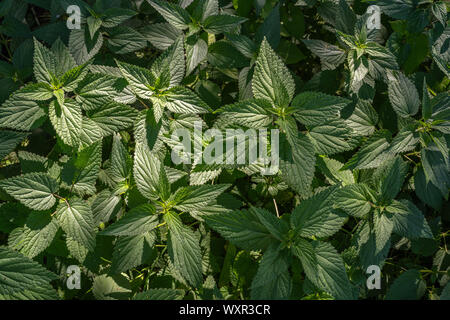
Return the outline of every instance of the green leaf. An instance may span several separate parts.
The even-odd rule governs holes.
[[[154,233],[149,232],[133,236],[129,236],[119,237],[115,245],[111,267],[111,271],[114,275],[120,273],[149,262],[152,257],[155,254],[152,248],[156,237]]]
[[[8,239],[8,246],[12,249],[17,250],[29,258],[33,258],[42,252],[50,245],[54,238],[59,227],[55,220],[51,216],[49,212],[32,212],[28,217],[25,225],[12,231]]]
[[[140,97],[145,99],[149,99],[154,93],[154,92],[151,88],[155,86],[156,79],[150,70],[145,69],[141,67],[136,66],[126,63],[120,62],[116,60],[116,62],[122,74],[129,83],[136,94]]]
[[[191,74],[198,65],[207,58],[208,50],[208,45],[205,40],[194,35],[186,39],[185,47],[186,45],[186,75]]]
[[[2,130],[1,132],[0,130],[0,160],[1,160],[16,148],[18,144],[22,142],[28,135],[27,133],[18,132],[6,130]]]
[[[375,250],[373,254],[376,255],[383,251],[384,248],[389,241],[394,228],[395,223],[394,222],[391,215],[387,213],[382,213],[378,210],[375,210],[373,217],[373,225],[374,225],[373,229],[375,237]]]
[[[356,105],[354,110],[352,114],[346,121],[347,124],[356,134],[366,136],[371,134],[375,131],[375,127],[377,124],[379,119],[376,111],[368,101],[363,100],[359,100]]]
[[[104,103],[96,109],[92,111],[87,112],[88,117],[100,128],[102,134],[105,136],[127,129],[133,126],[134,122],[137,117],[138,113],[135,109],[126,105],[117,103],[112,101]]]
[[[157,156],[149,151],[148,146],[137,144],[135,149],[134,166],[133,173],[134,171],[134,178],[136,182],[138,189],[142,194],[144,196],[149,199],[154,199],[157,194],[159,183],[159,178],[161,166],[161,163]]]
[[[300,122],[306,125],[319,125],[327,122],[331,119],[340,117],[340,112],[344,107],[350,103],[350,100],[317,92],[302,92],[292,101],[292,105],[295,109],[294,117]]]
[[[131,165],[132,161],[128,153],[128,151],[125,147],[119,134],[115,134],[113,137],[113,142],[111,154],[111,166],[109,171],[113,180],[117,182],[124,181],[129,177],[131,169]]]
[[[350,300],[354,298],[353,290],[347,276],[343,260],[336,250],[328,243],[315,241],[310,243],[305,240],[301,239],[292,248],[293,253],[299,258],[301,262],[307,277],[315,286],[329,293],[336,299]]]
[[[440,190],[443,197],[446,197],[448,193],[450,185],[450,171],[449,166],[446,162],[441,152],[435,147],[430,147],[421,149],[421,157],[427,183],[429,181]]]
[[[343,210],[350,215],[361,218],[367,215],[371,210],[371,202],[370,189],[364,184],[350,184],[336,191],[334,195],[334,206]]]
[[[76,157],[71,158],[69,162],[65,164],[61,173],[61,179],[65,187],[81,196],[88,195],[92,195],[96,193],[96,189],[95,185],[99,174],[102,160],[102,147],[101,140],[84,149],[78,153]]]
[[[252,82],[253,88],[253,93],[256,98],[268,100],[277,107],[287,107],[294,95],[295,91],[295,84],[290,72],[286,67],[282,61],[276,54],[270,46],[267,40],[263,40],[259,53]]]
[[[133,28],[125,26],[119,26],[109,30],[108,47],[110,50],[116,54],[125,54],[134,52],[142,49],[146,47],[147,43],[145,37]]]
[[[217,34],[229,32],[233,31],[235,28],[246,21],[247,21],[247,18],[226,14],[222,14],[220,15],[212,15],[208,17],[203,21],[202,25],[205,31],[212,34]]]
[[[77,29],[71,30],[69,41],[69,49],[71,54],[75,60],[77,64],[81,65],[86,62],[93,58],[100,50],[103,44],[103,37],[100,32],[96,33],[92,40],[88,40],[89,35],[86,27],[82,26],[82,28],[78,30]]]
[[[81,108],[78,103],[73,100],[66,99],[62,105],[55,101],[52,102],[49,107],[49,116],[52,124],[61,140],[68,145],[74,147],[78,145],[80,141],[80,137],[82,126],[82,112]]]
[[[386,207],[386,211],[392,214],[392,219],[394,223],[394,227],[393,232],[410,239],[427,238],[433,238],[431,230],[425,218],[419,209],[411,202],[407,200],[399,200],[401,201],[394,200],[390,205]]]
[[[91,39],[93,39],[97,31],[98,31],[102,24],[102,20],[93,16],[88,16],[90,17],[87,17],[86,21]]]
[[[177,214],[172,212],[169,212],[164,215],[164,219],[169,227],[168,252],[171,260],[175,267],[181,274],[188,283],[195,287],[201,286],[202,280],[202,268],[201,270],[202,263],[201,250],[199,240],[191,229],[185,226]]]
[[[426,283],[421,277],[419,270],[411,269],[401,274],[392,284],[389,288],[386,295],[386,300],[420,300],[426,291]]]
[[[39,42],[34,38],[34,54],[33,58],[34,74],[35,77],[38,82],[42,82],[50,84],[53,84],[57,75],[56,67],[57,63],[55,55],[49,49],[45,47]]]
[[[19,253],[6,248],[0,248],[0,298],[8,300],[21,299],[43,300],[48,299],[57,299],[57,294],[50,284],[51,281],[59,279],[58,277],[33,260],[25,257]]]
[[[257,215],[257,211],[247,210],[242,210],[240,211],[234,211],[226,213],[217,213],[205,216],[204,218],[207,224],[227,240],[236,245],[246,250],[264,250],[268,248],[268,246],[276,240],[270,232],[260,221]]]
[[[264,254],[262,259],[258,267],[258,271],[253,279],[251,287],[251,299],[258,300],[266,300],[277,299],[275,300],[289,299],[293,286],[291,277],[288,270],[289,268],[289,263],[285,252],[279,251],[276,246],[271,246]]]
[[[431,11],[437,20],[444,26],[446,26],[447,16],[447,9],[446,5],[444,1],[440,1],[438,2],[434,2],[431,7]]]
[[[90,251],[93,251],[95,246],[95,242],[96,229],[91,208],[84,200],[74,198],[76,199],[67,200],[59,205],[56,211],[56,218],[59,224],[69,237],[85,247]]]
[[[107,190],[103,190],[97,194],[93,200],[91,205],[91,209],[93,214],[95,224],[98,225],[102,222],[105,223],[118,215],[122,208],[122,200],[120,195],[114,195],[111,191]]]
[[[80,81],[82,81],[88,72],[89,71],[88,67],[90,63],[88,62],[84,64],[69,70],[63,75],[60,81],[61,82],[61,86],[63,87],[65,91],[74,91]]]
[[[53,179],[44,173],[31,173],[11,178],[0,181],[0,188],[4,189],[7,193],[28,207],[34,210],[47,210],[53,207],[56,201],[54,195],[59,189],[58,183]]]
[[[343,164],[336,160],[322,156],[317,158],[317,163],[318,167],[322,173],[326,178],[330,184],[337,184],[341,183],[345,186],[346,185],[353,184],[355,183],[355,179],[352,172],[349,170],[341,170]]]
[[[266,127],[272,122],[273,116],[270,111],[271,107],[270,103],[265,100],[259,99],[254,99],[237,102],[237,103],[225,106],[215,111],[221,115],[217,121],[219,124],[230,124],[235,123],[250,128],[258,129]]]
[[[92,110],[97,108],[98,106],[96,102],[101,99],[116,95],[117,91],[114,89],[114,85],[118,82],[118,78],[112,76],[99,73],[89,73],[79,82],[75,92],[77,94],[76,98],[83,106],[83,110]]]
[[[433,185],[431,181],[427,181],[424,172],[423,167],[419,167],[417,171],[414,176],[414,186],[415,192],[419,199],[425,203],[429,206],[437,210],[439,210],[442,204],[442,196],[438,188]]]
[[[347,218],[347,216],[337,209],[333,209],[335,187],[330,187],[317,193],[313,196],[301,202],[293,211],[290,220],[291,227],[295,230],[298,235],[306,238],[315,237],[324,238],[332,235],[339,231]]]
[[[179,38],[182,33],[180,30],[168,23],[156,23],[150,25],[144,26],[140,31],[143,36],[155,47],[160,50],[166,50]]]
[[[162,289],[150,289],[150,290],[138,293],[133,299],[134,300],[182,300],[185,295],[184,291],[180,289],[165,289],[160,288]]]
[[[0,109],[0,127],[27,131],[35,128],[44,118],[46,114],[43,108],[36,102],[32,100],[25,99],[14,93],[8,100],[4,102]]]
[[[389,240],[386,244],[384,248],[377,254],[374,253],[377,251],[375,233],[371,227],[371,223],[367,220],[361,223],[358,227],[355,237],[357,248],[357,253],[359,256],[360,264],[362,269],[365,270],[371,265],[377,265],[382,267],[388,255],[389,251],[391,247],[391,241]]]
[[[173,200],[175,203],[174,207],[181,211],[189,212],[206,206],[210,203],[214,201],[217,197],[231,186],[227,184],[223,185],[213,185],[191,186],[181,188],[177,190],[173,197]]]
[[[185,87],[177,86],[165,92],[165,94],[162,101],[169,110],[175,113],[186,114],[206,113],[212,111],[207,104],[202,100],[193,92]]]
[[[53,96],[53,91],[50,86],[46,83],[31,83],[22,88],[14,93],[16,96],[21,98],[25,100],[34,100],[43,101],[51,99]]]
[[[159,56],[152,65],[151,70],[154,75],[156,79],[163,79],[169,76],[169,85],[166,87],[171,88],[180,85],[184,77],[185,73],[185,61],[184,44],[183,37],[179,37],[174,43],[171,47],[164,51],[164,53]],[[161,85],[157,86],[161,88]]]
[[[338,47],[321,40],[310,40],[304,39],[302,41],[310,51],[319,57],[322,65],[322,70],[333,70],[345,61],[345,56],[346,58],[345,52]]]
[[[164,18],[168,22],[175,27],[181,30],[187,29],[189,24],[191,23],[191,19],[189,13],[185,10],[179,6],[165,1],[155,0],[148,0],[155,10],[157,10]]]
[[[92,292],[97,300],[127,300],[132,296],[131,286],[127,278],[123,274],[118,275],[108,276],[104,274],[95,277],[92,288]]]
[[[408,125],[401,129],[397,136],[392,139],[391,145],[388,151],[393,154],[397,154],[410,151],[414,149],[419,141],[419,133],[416,131],[417,127],[414,123],[413,125]]]
[[[316,158],[314,152],[314,147],[308,138],[303,135],[298,135],[300,136],[291,138],[292,143],[289,143],[284,139],[280,141],[280,167],[282,175],[287,184],[302,195],[304,196],[309,194],[311,183],[314,175]]]
[[[154,207],[150,204],[146,204],[132,209],[120,219],[100,233],[103,235],[120,236],[135,236],[144,234],[151,231],[158,225],[159,221],[158,216]]]
[[[424,119],[424,120],[428,120],[431,117],[432,113],[432,105],[431,103],[427,85],[426,79],[425,77],[423,83],[422,102],[422,115]]]
[[[111,28],[117,26],[122,23],[131,18],[137,14],[138,13],[134,11],[129,9],[119,8],[115,8],[113,7],[108,9],[103,12],[104,15],[102,19],[102,26],[106,28]]]
[[[408,164],[402,160],[401,157],[396,157],[396,158],[389,160],[382,166],[378,168],[373,174],[372,179],[376,187],[376,189],[379,194],[379,198],[378,200],[384,203],[388,202],[396,197],[401,190],[408,170]]]
[[[77,65],[75,61],[71,55],[69,50],[61,40],[59,37],[52,45],[51,50],[55,57],[56,65],[56,72],[55,77],[59,78],[67,72],[72,69],[76,67]]]
[[[367,42],[366,45],[365,51],[369,56],[372,64],[378,65],[383,68],[394,70],[398,70],[399,68],[397,61],[396,56],[392,53],[386,48],[375,42]]]
[[[343,169],[366,169],[378,167],[382,163],[386,160],[394,156],[390,153],[386,152],[389,147],[389,142],[391,138],[390,132],[386,130],[379,130],[378,132],[374,133],[352,157],[344,166]]]
[[[441,293],[440,300],[450,300],[450,283],[447,283],[447,284],[444,288]]]
[[[412,82],[401,72],[397,72],[395,73],[388,73],[388,87],[389,97],[391,104],[395,111],[399,116],[404,118],[415,115],[418,112],[420,104],[419,96],[416,88]]]
[[[351,130],[346,124],[344,120],[338,119],[333,120],[325,124],[308,127],[309,130],[307,134],[314,146],[317,154],[321,154],[330,155],[352,149],[351,145],[347,141],[350,137]]]

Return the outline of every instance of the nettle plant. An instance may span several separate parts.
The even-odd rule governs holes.
[[[376,1],[382,12],[380,29],[368,28],[367,2],[335,0],[278,1],[219,0],[145,1],[51,1],[52,3],[7,0],[0,3],[0,16],[6,16],[0,27],[1,54],[0,81],[5,91],[0,97],[0,299],[421,299],[449,299],[448,200],[450,183],[449,130],[450,119],[448,21],[447,5],[439,1]],[[80,29],[44,32],[65,23],[69,5],[80,7]],[[185,137],[194,144],[186,153],[186,161],[175,162],[173,155]],[[198,155],[208,150],[215,158],[225,154],[232,162],[203,163]],[[367,270],[381,269],[377,290],[367,284]],[[71,270],[80,269],[80,284],[72,283]],[[262,144],[252,132],[267,132]],[[264,144],[270,161],[259,159]],[[199,126],[216,134],[198,135]],[[186,132],[182,140],[175,133]],[[16,34],[14,29],[31,31]],[[263,174],[270,165],[275,170]]]

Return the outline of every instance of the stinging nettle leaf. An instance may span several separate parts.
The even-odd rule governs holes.
[[[11,178],[0,181],[0,188],[4,189],[9,194],[28,207],[34,210],[47,210],[53,207],[56,202],[54,194],[59,190],[59,186],[57,182],[45,173],[31,173]]]

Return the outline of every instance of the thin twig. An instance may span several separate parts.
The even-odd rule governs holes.
[[[276,210],[277,217],[280,218],[279,212],[275,198],[273,198],[273,202]]]

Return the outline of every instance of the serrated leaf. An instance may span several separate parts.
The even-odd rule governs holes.
[[[44,119],[46,114],[43,108],[36,102],[32,100],[25,99],[20,97],[20,95],[13,94],[8,100],[4,102],[0,109],[0,127],[27,131],[35,128],[37,123]]]
[[[31,299],[35,300],[53,299],[57,299],[57,295],[49,282],[58,279],[58,277],[33,260],[25,257],[19,253],[6,248],[0,248],[0,297],[7,299]]]
[[[378,167],[382,163],[389,158],[393,158],[392,154],[387,152],[389,146],[389,142],[391,138],[390,132],[386,130],[380,130],[371,136],[363,145],[352,157],[344,166],[343,169],[365,169]]]
[[[251,298],[257,300],[265,299],[266,300],[274,299],[278,300],[289,299],[293,285],[291,277],[288,271],[289,265],[285,252],[281,252],[277,250],[276,246],[272,246],[265,252],[261,261],[258,267],[258,271],[253,279],[251,287]]]
[[[74,147],[78,145],[80,141],[80,136],[82,125],[82,113],[81,108],[78,103],[73,100],[65,100],[61,106],[58,102],[54,101],[50,104],[49,109],[49,116],[52,124],[61,140],[68,145]]]
[[[290,102],[294,96],[295,88],[295,84],[290,72],[286,67],[282,61],[276,54],[270,46],[266,39],[264,40],[261,45],[252,82],[253,93],[256,98],[264,99],[269,101],[277,107],[286,107]]]
[[[242,17],[226,14],[219,15],[212,15],[208,17],[203,21],[202,25],[205,31],[212,34],[218,34],[232,31],[238,26],[246,21],[247,19]]]
[[[386,211],[392,214],[392,219],[394,223],[394,227],[393,232],[410,239],[425,238],[433,238],[430,228],[425,218],[419,209],[411,202],[407,200],[394,200],[390,205],[386,207]]]
[[[153,199],[157,194],[159,183],[159,172],[161,168],[161,163],[157,156],[149,151],[148,147],[141,144],[137,144],[135,149],[134,168],[133,170],[134,174],[134,178],[137,184],[138,189],[145,197],[149,199]]]
[[[294,117],[300,122],[306,125],[318,125],[327,122],[331,119],[340,117],[340,112],[344,107],[350,103],[350,100],[317,92],[302,92],[292,101],[292,105],[295,109]]]
[[[18,132],[6,130],[2,130],[1,132],[0,130],[0,160],[1,160],[16,148],[19,143],[25,139],[28,135],[27,133]]]
[[[184,187],[177,190],[173,197],[175,203],[174,207],[179,210],[189,212],[203,207],[214,201],[217,197],[230,187],[230,185],[204,185],[200,186],[194,186]]]
[[[154,233],[148,232],[146,233],[134,236],[129,236],[119,237],[115,245],[111,267],[111,271],[114,275],[120,273],[148,262],[154,254],[154,250],[152,248],[156,238]]]
[[[150,290],[138,293],[133,299],[134,300],[180,300],[184,297],[185,293],[183,290],[179,289],[170,289],[163,288],[159,289],[150,289]]]
[[[184,225],[178,215],[172,212],[169,212],[164,215],[164,219],[168,226],[169,230],[168,249],[169,255],[175,267],[188,282],[190,284],[195,287],[199,286],[202,282],[202,271],[201,267],[202,263],[201,251],[199,241],[196,236],[190,228]]]
[[[54,194],[59,190],[59,186],[57,182],[46,174],[44,173],[31,173],[11,178],[0,181],[0,188],[4,189],[9,194],[28,207],[34,210],[48,210],[55,204],[56,200]]]
[[[347,218],[347,216],[340,211],[333,208],[334,194],[337,188],[330,187],[301,202],[293,211],[290,220],[291,227],[295,230],[297,235],[308,238],[315,236],[320,238],[329,237],[338,231],[344,223]]]
[[[179,6],[165,1],[155,0],[147,0],[153,7],[156,10],[163,16],[165,20],[175,27],[181,30],[187,29],[191,19],[188,12]]]
[[[145,99],[149,99],[155,92],[150,88],[155,87],[156,79],[150,70],[140,67],[129,64],[128,63],[120,62],[116,60],[116,62],[124,78],[128,81],[132,88],[138,96]]]
[[[134,236],[143,234],[152,230],[158,225],[159,221],[158,216],[156,213],[155,209],[152,205],[146,204],[148,205],[142,205],[131,210],[120,219],[100,233],[104,235],[125,236]]]
[[[336,191],[334,195],[334,206],[343,210],[350,215],[357,217],[363,217],[368,214],[371,210],[371,202],[370,191],[368,187],[364,184],[350,184]]]
[[[96,230],[92,213],[90,206],[84,201],[80,199],[72,199],[60,204],[56,211],[55,215],[58,222],[61,227],[66,233],[70,237],[72,238],[80,244],[86,247],[89,251],[93,251],[95,246],[95,240]]]
[[[265,250],[272,243],[276,240],[270,232],[260,221],[255,211],[243,210],[239,211],[234,211],[226,213],[218,213],[209,215],[204,217],[207,224],[229,241],[238,246],[246,250]]]
[[[345,61],[345,52],[338,47],[321,40],[306,40],[301,40],[306,46],[309,50],[319,57],[322,65],[322,70],[332,70],[336,68]]]
[[[397,114],[402,117],[407,117],[415,115],[418,112],[420,104],[419,96],[416,88],[412,82],[401,72],[391,73],[393,74],[388,73],[388,86],[389,98],[392,106]]]
[[[336,299],[340,299],[349,300],[354,299],[354,295],[352,291],[352,287],[348,279],[343,261],[341,257],[338,253],[329,243],[317,241],[310,243],[303,240],[293,247],[293,252],[301,261],[307,277],[315,286],[329,293]]]
[[[54,238],[59,227],[55,220],[51,216],[48,212],[44,213],[40,212],[32,212],[27,219],[25,225],[12,231],[8,239],[8,246],[12,249],[17,250],[29,258],[33,258],[45,250],[50,245]]]
[[[287,184],[293,188],[296,191],[303,195],[307,195],[309,192],[312,180],[314,175],[316,158],[314,152],[314,147],[310,141],[306,136],[300,135],[297,137],[292,138],[292,144],[291,144],[284,140],[280,140],[280,167],[282,175]]]

